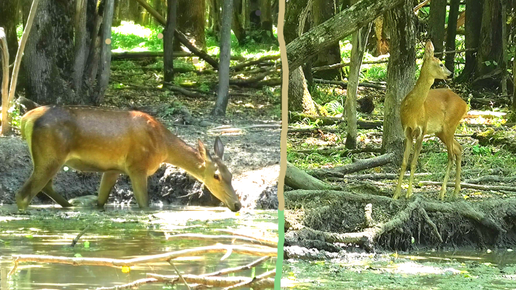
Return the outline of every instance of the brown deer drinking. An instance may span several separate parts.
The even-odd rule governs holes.
[[[449,173],[454,161],[456,162],[456,173],[454,198],[457,198],[460,188],[460,180],[462,147],[454,138],[454,133],[461,120],[467,111],[467,104],[456,94],[448,89],[430,89],[435,79],[445,79],[452,74],[434,55],[434,46],[429,40],[425,47],[425,53],[420,75],[413,90],[402,100],[400,111],[402,125],[406,141],[404,155],[398,182],[393,198],[397,199],[401,192],[401,185],[411,151],[414,139],[416,139],[415,148],[410,170],[410,178],[406,198],[410,198],[412,194],[412,186],[418,158],[422,145],[423,137],[428,134],[435,134],[446,146],[448,154],[448,164],[440,194],[440,199],[444,200]]]
[[[33,171],[30,177],[16,194],[16,201],[19,209],[25,210],[35,195],[42,191],[63,207],[71,206],[67,200],[53,190],[52,179],[63,165],[82,171],[90,171],[103,172],[98,195],[98,204],[101,208],[106,202],[111,190],[120,174],[125,172],[130,178],[135,197],[140,208],[148,208],[147,178],[155,172],[163,162],[172,164],[183,169],[205,184],[208,189],[232,211],[237,211],[242,207],[231,183],[232,175],[222,160],[224,147],[219,137],[215,138],[215,155],[210,155],[202,142],[198,140],[198,150],[192,148],[168,130],[159,122],[147,114],[136,111],[119,111],[88,107],[69,107],[45,106],[29,111],[21,120],[21,136],[27,140],[33,163]]]

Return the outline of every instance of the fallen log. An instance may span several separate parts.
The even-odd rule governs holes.
[[[379,156],[367,159],[358,160],[349,165],[341,166],[333,168],[326,168],[314,169],[307,172],[309,174],[315,177],[321,178],[328,177],[342,177],[347,174],[363,170],[380,166],[387,164],[393,161],[394,153],[390,153]]]

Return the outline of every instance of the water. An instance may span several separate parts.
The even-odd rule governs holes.
[[[15,274],[6,279],[6,274],[13,268],[12,255],[26,254],[49,255],[71,257],[77,256],[125,259],[198,247],[215,245],[215,241],[203,241],[188,239],[167,239],[168,235],[185,233],[226,234],[218,231],[229,229],[258,236],[264,235],[277,241],[277,211],[254,211],[237,215],[224,208],[171,208],[142,211],[132,208],[119,209],[109,208],[103,212],[95,210],[65,210],[57,208],[39,208],[31,210],[31,215],[18,215],[15,207],[5,206],[0,208],[0,289],[89,289],[126,284],[146,277],[146,273],[155,273],[165,275],[176,275],[175,269],[167,262],[157,262],[132,266],[127,274],[121,268],[98,266],[79,266],[38,263],[20,263]],[[211,253],[200,256],[180,258],[172,261],[181,273],[199,275],[217,271],[225,268],[242,266],[256,260],[261,257],[233,253],[224,261],[219,260],[226,253]],[[271,258],[253,269],[229,275],[251,277],[275,269],[275,258]],[[142,285],[139,289],[171,289],[162,283]],[[88,229],[74,248],[70,246],[72,240],[89,225]],[[187,289],[184,285],[178,289]]]
[[[422,290],[451,289],[455,290],[466,289],[516,289],[516,253],[511,250],[488,251],[466,250],[453,252],[441,251],[413,252],[409,254],[348,254],[339,259],[315,261],[288,260],[283,263],[283,272],[282,287],[286,289],[292,288],[299,289],[413,289]]]

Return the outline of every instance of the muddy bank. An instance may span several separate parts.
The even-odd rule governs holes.
[[[215,136],[220,136],[225,146],[224,161],[233,174],[233,185],[242,202],[243,207],[247,209],[276,209],[278,204],[277,197],[277,180],[279,173],[280,147],[280,129],[277,122],[254,122],[238,121],[232,124],[225,124],[226,127],[239,128],[238,134],[230,135],[224,133],[216,122],[205,122],[200,125],[171,125],[165,121],[170,130],[191,145],[197,144],[197,139],[202,140],[212,153]],[[158,203],[180,205],[220,205],[219,201],[214,197],[197,181],[182,170],[170,165],[163,164],[159,170],[149,178],[148,185],[150,203]],[[31,173],[32,165],[26,143],[18,136],[0,137],[0,202],[9,204],[14,202],[14,195]],[[100,173],[92,173],[80,172],[65,168],[59,172],[54,180],[54,189],[68,199],[88,195],[96,194],[100,183]],[[115,203],[134,201],[128,176],[121,176],[112,191],[108,202]],[[47,203],[51,202],[46,197],[38,195],[31,204]]]
[[[388,197],[362,193],[357,190],[351,191],[321,191],[299,190],[285,192],[286,209],[285,216],[285,255],[289,258],[325,259],[338,257],[344,253],[355,252],[402,251],[420,249],[432,249],[445,250],[461,248],[485,249],[490,248],[509,248],[516,244],[516,198],[498,198],[484,199],[481,203],[473,201],[443,202],[427,199],[420,194],[410,200],[394,200]]]

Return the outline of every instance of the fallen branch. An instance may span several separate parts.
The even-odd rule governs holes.
[[[322,147],[310,149],[303,149],[297,150],[295,149],[291,150],[297,153],[317,153],[321,155],[327,155],[333,153],[338,152],[344,155],[350,154],[367,153],[382,153],[383,150],[380,148],[373,148],[369,147],[357,149],[348,149],[344,146],[338,146],[334,147]]]
[[[460,183],[462,189],[463,188],[468,188],[481,190],[490,191],[500,191],[502,190],[507,191],[516,192],[516,187],[512,186],[503,186],[487,185],[483,185],[467,183]],[[440,186],[443,184],[439,182],[429,181],[421,181],[420,180],[419,185],[425,186],[430,185],[436,185]],[[448,187],[455,187],[455,183],[449,182],[448,181],[447,186]]]
[[[258,237],[231,230],[219,229],[217,231],[231,234],[235,236],[245,237],[261,241],[267,243],[275,243],[275,242],[269,239],[266,239],[262,237]]]
[[[370,174],[362,174],[346,175],[345,177],[346,179],[367,180],[379,180],[388,179],[392,180],[397,179],[399,178],[399,174],[391,173],[372,173]],[[431,175],[431,173],[415,173],[414,176],[418,177]],[[405,178],[410,177],[410,173],[406,173],[404,176]],[[342,181],[342,178],[338,178],[341,179]]]
[[[129,267],[135,265],[169,260],[184,256],[188,256],[211,253],[224,252],[232,251],[234,253],[262,256],[277,256],[277,249],[273,248],[254,248],[242,246],[220,245],[213,246],[209,246],[183,250],[155,255],[146,256],[129,259],[92,258],[82,257],[67,257],[44,255],[12,255],[15,265],[8,275],[12,275],[16,269],[18,264],[24,262],[54,263],[61,264],[67,264],[76,266],[83,265],[89,265],[115,267],[121,267],[125,266]]]
[[[329,125],[340,124],[346,121],[342,118],[336,117],[314,116],[309,115],[301,113],[293,112],[289,112],[289,122],[302,121],[306,118],[312,122],[319,122],[323,125]],[[383,121],[365,121],[357,120],[357,128],[362,129],[375,129],[379,128],[383,125]],[[304,128],[295,128],[291,130],[297,130],[299,131],[304,129],[311,130],[306,127]],[[313,127],[313,129],[317,129],[317,127]],[[289,131],[290,133],[290,128]]]
[[[237,284],[242,283],[247,283],[252,278],[242,277],[215,277],[207,276],[187,275],[183,275],[184,279],[189,283],[200,284],[213,287],[230,287]],[[257,289],[274,288],[274,280],[269,278],[263,278],[265,279],[255,280],[250,284],[249,283],[250,288]],[[158,280],[163,282],[167,282],[173,284],[177,283],[179,277],[174,275],[163,275],[148,273],[147,276]]]
[[[142,285],[152,283],[161,282],[159,279],[155,278],[144,278],[142,279],[136,280],[132,282],[125,284],[116,286],[108,287],[99,287],[95,289],[97,290],[112,290],[131,289],[135,289]]]
[[[210,95],[201,93],[189,90],[176,86],[171,83],[167,82],[164,82],[164,85],[166,85],[166,88],[172,91],[174,91],[180,93],[185,96],[193,98],[208,98],[212,96]]]
[[[339,81],[335,81],[320,79],[314,79],[312,80],[316,83],[327,84],[339,85],[343,88],[347,88],[348,84],[348,82]],[[386,89],[386,85],[384,84],[378,84],[367,82],[361,82],[360,81],[359,86],[367,87],[384,90]]]
[[[482,176],[478,178],[465,180],[465,183],[474,184],[476,184],[486,182],[490,182],[507,183],[511,183],[516,182],[516,176],[509,177],[505,177],[496,175],[485,175],[487,176]]]
[[[333,186],[310,175],[299,169],[287,161],[287,167],[285,177],[285,185],[286,185],[294,189],[305,189],[309,190],[326,189],[339,189],[339,187]]]
[[[253,238],[243,237],[237,237],[229,235],[214,235],[192,234],[179,234],[175,235],[169,236],[168,235],[167,240],[172,239],[180,239],[203,240],[216,240],[220,242],[236,242],[234,241],[249,243],[254,244],[258,244],[267,246],[277,248],[277,243],[274,242],[262,241]]]
[[[246,67],[258,64],[271,60],[276,60],[280,58],[280,55],[273,55],[269,56],[265,56],[256,60],[249,61],[232,67],[231,69],[234,71],[239,71]]]
[[[326,65],[312,68],[312,72],[316,72],[320,71],[337,69],[342,68],[348,66],[350,66],[350,62],[344,62],[346,63],[341,63]],[[381,60],[369,61],[363,61],[362,64],[375,64],[388,63],[389,60],[387,59],[379,59]]]
[[[326,168],[314,169],[306,172],[311,175],[319,178],[330,177],[342,177],[347,174],[359,171],[384,165],[392,162],[395,153],[389,153],[380,156],[362,160],[358,160],[353,163],[348,165],[331,168]]]
[[[272,257],[266,256],[263,257],[253,262],[243,266],[231,268],[227,268],[219,271],[214,272],[201,275],[202,276],[217,276],[226,275],[228,274],[250,269],[258,265],[271,258]]]
[[[276,271],[275,270],[271,270],[253,278],[249,278],[248,281],[246,281],[233,285],[229,287],[224,288],[224,290],[237,289],[242,288],[248,286],[251,288],[253,288],[251,285],[267,278],[275,275],[276,273]]]

